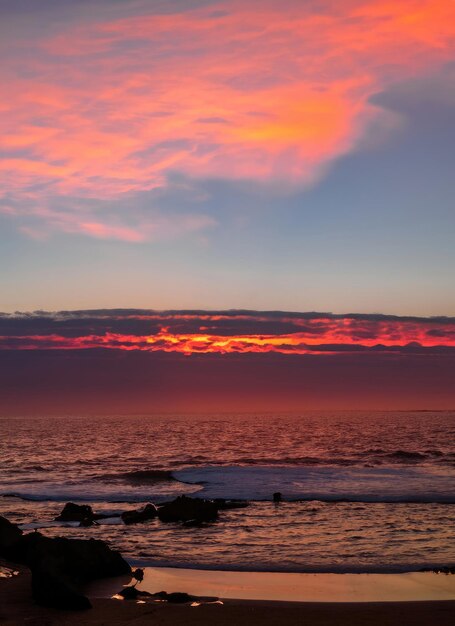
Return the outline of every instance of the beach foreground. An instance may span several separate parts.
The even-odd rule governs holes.
[[[0,578],[0,622],[6,626],[15,626],[22,624],[37,626],[77,625],[84,624],[96,626],[107,625],[133,624],[139,626],[152,623],[164,626],[183,622],[189,626],[215,623],[220,626],[235,624],[253,626],[257,623],[263,626],[310,624],[314,626],[336,625],[343,626],[352,626],[368,624],[380,626],[404,625],[423,626],[434,624],[445,626],[453,623],[455,601],[421,602],[347,603],[302,603],[229,600],[222,604],[209,604],[193,607],[187,605],[149,604],[103,599],[95,599],[91,610],[80,612],[67,612],[40,607],[33,604],[30,588],[30,576],[26,568],[21,568],[20,574],[11,578]]]
[[[398,574],[353,574],[257,572],[189,569],[159,567],[142,569],[143,579],[137,587],[141,592],[156,593],[163,590],[169,592],[175,591],[183,592],[196,597],[212,597],[233,600],[304,603],[367,603],[429,601],[455,601],[455,576],[431,572],[413,572]],[[83,592],[90,598],[111,598],[116,596],[124,585],[134,582],[130,575],[94,580],[87,585]]]

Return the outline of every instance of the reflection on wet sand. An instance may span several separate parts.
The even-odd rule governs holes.
[[[170,568],[145,568],[143,581],[140,585],[141,590],[154,593],[164,590],[168,592],[181,592],[193,595],[212,596],[229,599],[299,602],[381,602],[406,601],[455,600],[455,576],[425,572],[398,574],[316,574],[220,571],[197,570]],[[93,597],[111,597],[118,592],[121,584],[118,578],[93,583],[87,593]]]

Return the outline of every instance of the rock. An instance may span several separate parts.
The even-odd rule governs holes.
[[[188,497],[184,496],[180,496],[173,501],[164,504],[158,510],[158,517],[163,522],[187,522],[191,521],[204,522],[216,521],[218,514],[218,506],[212,501]]]
[[[54,608],[70,610],[83,610],[91,608],[91,604],[87,597],[77,591],[71,581],[62,576],[60,571],[58,562],[52,563],[48,562],[32,568],[32,593],[34,601],[39,605]]]
[[[136,586],[127,586],[117,593],[117,596],[121,596],[126,600],[135,600],[141,597],[148,597],[170,603],[181,604],[193,602],[214,602],[218,601],[218,597],[201,597],[195,596],[182,592],[176,592],[168,593],[164,591],[152,594],[148,592],[137,589]]]
[[[70,502],[66,503],[61,513],[55,519],[55,521],[69,521],[80,522],[80,526],[91,526],[96,520],[109,518],[111,516],[104,514],[95,514],[89,505],[80,505]]]
[[[133,586],[126,586],[128,587],[124,587],[121,591],[119,591],[117,595],[122,596],[123,598],[128,600],[137,598],[139,594],[139,590],[138,590]]]
[[[131,573],[131,568],[118,552],[110,549],[104,541],[92,539],[87,540],[62,538],[63,537],[47,538],[36,532],[24,535],[18,545],[22,562],[32,567],[36,566],[50,559],[58,560],[62,574],[66,575],[78,582],[84,582],[100,578],[117,576]]]
[[[273,502],[276,503],[280,503],[282,500],[282,496],[281,492],[275,492],[273,495]]]
[[[181,604],[185,603],[194,602],[214,602],[218,601],[218,597],[202,597],[190,595],[186,593],[182,592],[175,592],[169,593],[162,591],[152,595],[153,597],[171,603]]]
[[[176,592],[168,593],[163,591],[155,594],[154,593],[154,597],[158,598],[165,601],[172,603],[185,603],[192,602],[198,598],[196,596],[192,596],[186,593],[180,592]]]
[[[22,530],[20,530],[18,526],[12,523],[4,517],[0,516],[0,556],[13,559],[16,544],[18,543],[22,536]]]
[[[133,586],[126,586],[128,587],[124,587],[121,591],[119,591],[117,595],[121,596],[125,599],[130,600],[135,599],[137,598],[139,594],[139,590],[138,590]]]
[[[121,514],[121,518],[126,525],[145,522],[155,518],[158,514],[158,508],[153,504],[148,503],[142,510],[136,510],[126,511]]]
[[[146,591],[139,590],[134,586],[128,586],[123,588],[123,589],[116,594],[121,596],[127,600],[136,599],[142,596],[152,596],[152,594]]]
[[[249,502],[240,500],[227,500],[220,498],[213,500],[219,510],[225,510],[234,509],[245,508],[249,506]]]
[[[0,555],[12,560],[29,566],[32,574],[32,591],[35,602],[43,606],[64,609],[79,610],[91,608],[89,600],[77,590],[78,585],[98,578],[109,577],[131,573],[131,568],[118,552],[111,550],[104,541],[91,539],[87,540],[70,539],[58,537],[50,538],[35,532],[24,535],[20,529],[5,518],[0,516]]]
[[[172,603],[178,603],[176,604],[191,602],[196,599],[195,598],[195,597],[183,592],[174,592],[167,594],[167,602]]]
[[[88,505],[78,505],[71,502],[66,503],[61,513],[55,519],[55,521],[73,521],[84,522],[89,520],[92,521],[96,518],[92,510],[92,508]]]
[[[141,568],[136,568],[132,573],[132,577],[138,582],[136,583],[140,583],[143,581],[144,577],[144,570]]]
[[[78,585],[99,578],[110,577],[131,573],[131,569],[118,552],[111,550],[104,541],[91,539],[87,540],[71,539],[58,537],[52,538],[45,537],[37,532],[24,535],[15,545],[15,552],[16,560],[29,566],[32,573],[32,585],[33,597],[38,604],[49,607],[73,609],[83,609],[90,608],[90,601],[77,591]]]

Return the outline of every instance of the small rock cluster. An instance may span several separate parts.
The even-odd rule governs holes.
[[[91,607],[89,599],[78,591],[81,585],[96,579],[127,574],[131,574],[131,568],[119,553],[111,549],[105,541],[92,539],[84,540],[59,537],[51,538],[44,536],[38,532],[24,534],[20,528],[0,515],[0,556],[12,561],[29,567],[32,575],[32,591],[35,602],[43,606],[65,609],[86,609]],[[149,503],[143,509],[124,511],[121,515],[123,522],[127,525],[145,522],[157,518],[164,523],[179,522],[186,526],[197,526],[216,521],[220,510],[245,507],[249,503],[222,499],[208,500],[181,496],[159,506]],[[90,526],[109,515],[95,514],[89,505],[79,505],[71,502],[66,504],[61,512],[55,519],[64,522],[79,522],[80,526]],[[157,599],[173,602],[185,602],[194,599],[186,594],[160,592],[153,596]],[[145,592],[140,592],[133,587],[128,587],[121,593],[136,595],[152,595]]]
[[[151,503],[147,504],[144,508],[125,511],[121,513],[121,519],[127,525],[146,522],[156,518],[165,523],[174,522],[180,522],[187,526],[197,526],[217,520],[219,511],[245,507],[249,504],[243,501],[219,499],[209,500],[188,497],[184,495],[178,497],[174,500],[157,506]],[[79,522],[81,526],[89,526],[104,518],[108,519],[109,515],[95,514],[89,505],[80,505],[72,503],[67,503],[59,515],[54,519],[58,521]]]

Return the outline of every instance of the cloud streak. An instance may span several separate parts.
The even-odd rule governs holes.
[[[20,30],[5,37],[5,59],[0,78],[8,87],[8,98],[1,103],[0,131],[2,135],[0,182],[4,191],[3,212],[18,220],[25,233],[38,236],[55,230],[98,238],[139,242],[203,231],[215,224],[213,218],[196,211],[164,213],[155,195],[146,212],[134,209],[136,196],[173,188],[175,172],[189,179],[223,178],[235,181],[247,180],[281,189],[309,185],[321,178],[333,160],[355,149],[379,118],[392,128],[398,121],[370,100],[373,95],[393,83],[444,65],[453,53],[455,6],[446,0],[348,0],[342,4],[329,0],[310,3],[226,0],[191,4],[183,12],[176,3],[164,14],[153,8],[157,5],[126,2],[110,14],[109,7],[90,22],[86,17],[66,15],[58,28]],[[113,212],[105,203],[120,199],[123,207]]]
[[[431,353],[438,354],[455,351],[455,318],[414,318],[374,315],[340,315],[309,313],[239,312],[162,312],[131,310],[115,311],[90,311],[4,315],[0,317],[0,350],[72,350],[105,349],[111,350],[179,353],[189,356],[199,354],[261,354],[272,353],[292,355],[359,353],[363,352],[400,354]]]

